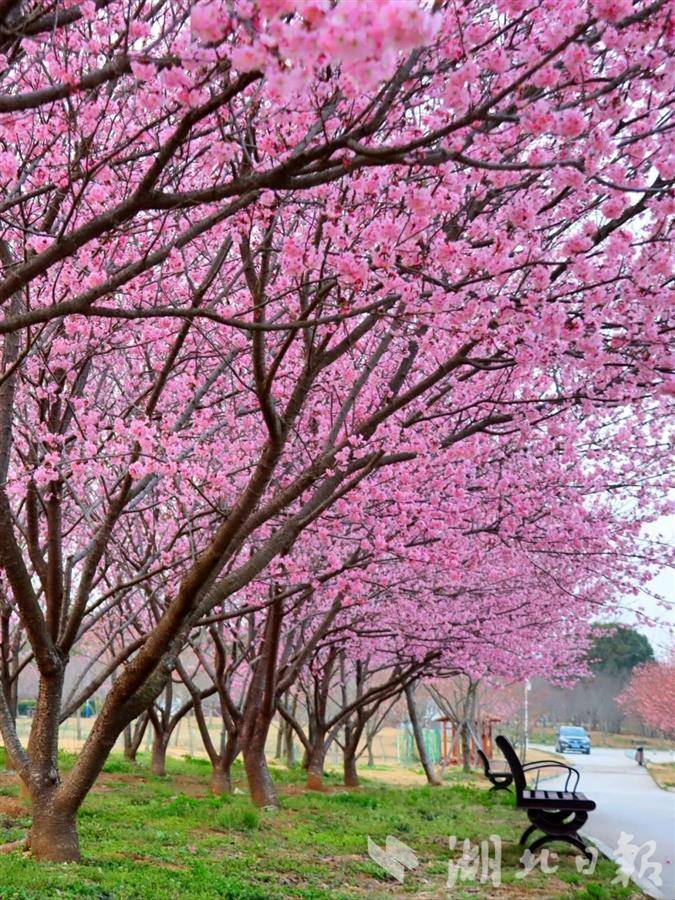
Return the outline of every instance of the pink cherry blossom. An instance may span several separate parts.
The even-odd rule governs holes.
[[[121,731],[185,674],[188,681],[231,648],[244,649],[224,690],[242,716],[233,726],[253,788],[269,717],[289,692],[374,682],[453,670],[496,680],[582,670],[573,650],[586,647],[594,619],[641,589],[665,561],[664,549],[642,530],[668,510],[672,432],[672,144],[664,119],[673,87],[670,11],[664,3],[633,6],[570,0],[451,4],[397,0],[369,3],[280,0],[209,0],[177,12],[172,5],[111,2],[40,15],[17,4],[3,70],[2,137],[0,467],[0,598],[20,639],[19,665],[33,666],[43,698],[25,751],[8,716],[0,715],[4,743],[35,805],[56,803],[72,836],[75,817]],[[98,691],[103,707],[83,753],[59,776],[57,708],[64,714]],[[88,660],[75,697],[63,692],[75,661]],[[77,856],[73,841],[58,858]]]

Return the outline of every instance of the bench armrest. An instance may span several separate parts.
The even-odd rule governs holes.
[[[561,768],[567,771],[567,775],[564,790],[568,790],[570,778],[574,775],[575,777],[574,786],[571,791],[575,793],[579,783],[580,775],[578,770],[560,761],[554,760],[544,760],[536,762],[527,763],[522,766],[524,772],[537,771],[537,785],[539,778],[539,770],[545,768]]]

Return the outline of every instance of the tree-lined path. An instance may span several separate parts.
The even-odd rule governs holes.
[[[667,548],[643,535],[666,512],[673,469],[672,139],[673,20],[668,0],[433,0],[97,0],[0,3],[0,728],[4,746],[32,804],[26,847],[41,861],[79,861],[78,815],[120,737],[130,754],[144,731],[154,739],[153,770],[162,777],[170,734],[193,711],[209,759],[214,793],[230,792],[232,763],[241,756],[252,801],[261,808],[280,805],[264,749],[275,715],[302,748],[310,788],[322,787],[327,749],[339,743],[347,787],[356,786],[359,742],[388,706],[423,679],[457,674],[500,681],[582,676],[594,623],[646,585],[667,559]],[[96,699],[96,717],[77,756],[63,770],[58,725]],[[34,708],[27,742],[15,726],[26,685]],[[203,725],[207,702],[223,722],[215,741]]]

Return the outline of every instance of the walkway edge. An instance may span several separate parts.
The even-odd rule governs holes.
[[[650,897],[656,900],[668,900],[654,884],[647,878],[635,874],[630,876],[631,880],[635,884]],[[620,862],[615,853],[605,842],[596,838],[587,832],[581,831],[582,836],[593,843],[603,855],[620,866]]]

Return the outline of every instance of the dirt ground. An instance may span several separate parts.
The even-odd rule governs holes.
[[[367,769],[368,777],[376,781],[407,787],[426,784],[426,779],[419,765],[401,758],[399,748],[401,730],[394,727],[386,727],[374,738],[373,749],[375,767]],[[206,759],[206,754],[193,716],[186,716],[177,727],[171,739],[168,754],[176,758],[188,756]],[[61,750],[69,752],[77,752],[83,744],[94,722],[93,718],[88,719],[71,717],[61,727]],[[329,751],[326,762],[328,768],[339,768],[342,762],[339,747],[334,744]],[[277,744],[277,727],[273,723],[267,743],[267,753],[271,759],[274,755]],[[545,753],[534,748],[528,748],[527,761],[534,761],[546,758],[558,758],[555,754]],[[220,721],[214,717],[208,720],[209,730],[217,746],[219,741]],[[27,738],[31,719],[22,717],[18,721],[19,736],[23,739]],[[140,749],[148,753],[151,749],[152,732],[148,729]],[[359,761],[359,767],[366,770],[367,756],[364,750]],[[121,753],[124,744],[120,738],[114,748]],[[497,750],[494,757],[500,758]]]
[[[197,758],[207,758],[193,717],[188,715],[179,724],[171,739],[168,754],[175,757],[191,756]],[[82,718],[71,717],[62,724],[60,731],[60,748],[67,752],[77,752],[82,746],[95,720]],[[398,766],[400,762],[398,743],[399,729],[392,727],[386,727],[376,737],[374,743],[374,756],[376,765],[387,765]],[[273,723],[267,743],[267,752],[271,757],[275,753],[277,742],[277,726]],[[17,724],[20,737],[24,740],[27,738],[31,720],[27,717],[20,717]],[[209,731],[218,745],[220,733],[220,721],[214,717],[208,719]],[[341,759],[338,747],[334,745],[329,752],[328,764],[339,764]],[[150,751],[153,733],[148,728],[141,747],[141,751]],[[115,746],[118,751],[123,751],[123,742],[120,738]],[[365,765],[366,757],[365,752],[361,758],[361,765]]]

